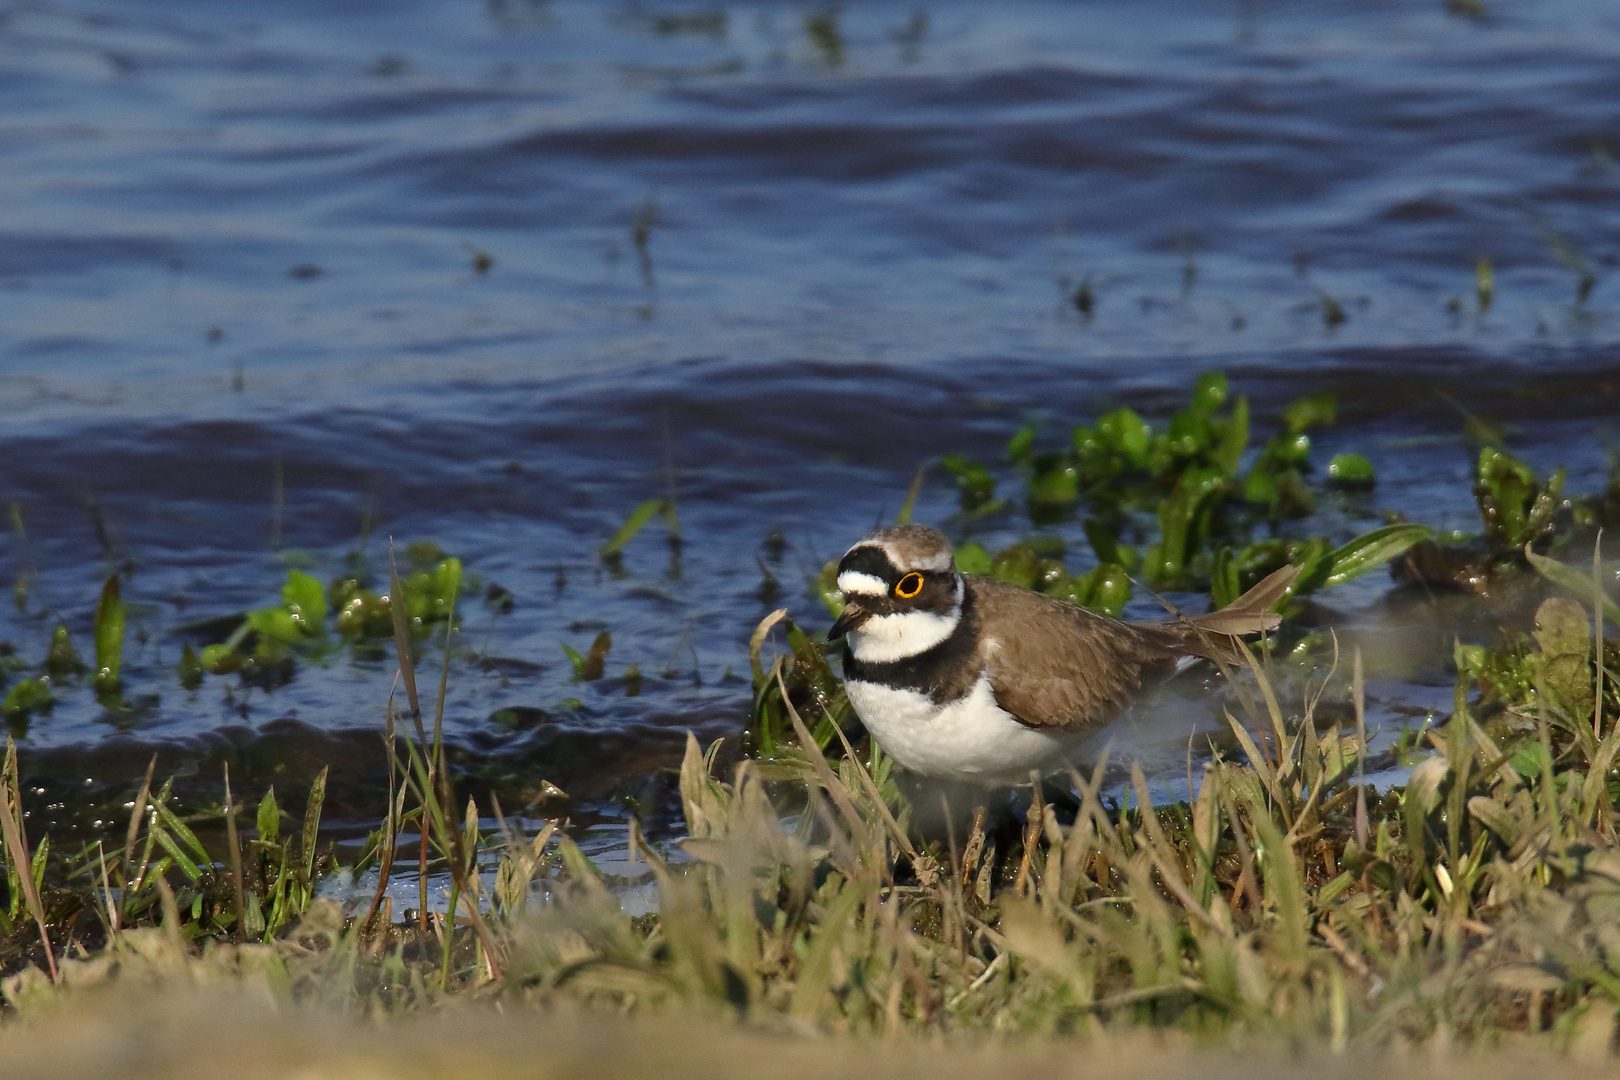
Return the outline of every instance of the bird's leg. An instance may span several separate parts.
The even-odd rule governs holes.
[[[961,885],[964,890],[968,888],[972,880],[974,871],[983,852],[985,841],[985,827],[987,816],[987,806],[981,801],[975,806],[972,827],[964,849],[961,871]]]
[[[1042,835],[1046,808],[1038,778],[1032,786],[1032,799],[1026,815],[1026,825],[1023,838],[1023,851],[1014,887],[1019,895],[1029,895],[1033,888],[1032,857]]]

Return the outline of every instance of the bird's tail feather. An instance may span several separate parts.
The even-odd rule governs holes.
[[[1243,660],[1243,650],[1236,639],[1276,629],[1282,617],[1270,609],[1284,597],[1299,575],[1299,567],[1287,566],[1272,573],[1226,607],[1204,615],[1184,618],[1176,622],[1159,624],[1156,628],[1171,639],[1179,652],[1226,664],[1240,664]]]

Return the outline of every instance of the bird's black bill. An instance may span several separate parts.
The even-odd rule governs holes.
[[[828,632],[828,641],[837,640],[849,632],[858,628],[870,617],[871,613],[854,604],[848,604],[843,612],[830,628]]]

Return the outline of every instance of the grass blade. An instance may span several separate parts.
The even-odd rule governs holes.
[[[673,513],[673,506],[667,511],[668,500],[657,498],[644,501],[634,509],[611,539],[598,549],[598,556],[607,559],[620,555],[625,545],[656,515],[665,514],[668,521]]]
[[[124,865],[124,876],[126,887],[130,886],[133,879],[131,873],[135,843],[147,806],[157,759],[155,752],[149,763],[131,813],[131,817],[127,832],[123,861]]]
[[[33,860],[29,858],[22,816],[18,762],[14,741],[8,736],[5,763],[0,775],[0,826],[9,861],[14,868],[28,908],[38,926],[52,981],[56,982],[59,976],[48,932],[46,917],[32,870]]]
[[[1592,579],[1556,560],[1536,553],[1527,544],[1523,552],[1531,565],[1544,577],[1556,585],[1572,593],[1594,608],[1600,609],[1602,616],[1620,625],[1620,606],[1596,585]]]
[[[228,761],[224,766],[225,812],[228,845],[234,896],[238,940],[246,941],[245,928],[245,904],[244,900],[245,886],[243,874],[240,843],[237,829],[236,812],[231,793]]]
[[[1321,583],[1326,587],[1331,587],[1351,580],[1402,554],[1418,543],[1433,538],[1435,534],[1433,529],[1425,525],[1410,523],[1402,523],[1385,526],[1365,533],[1331,552],[1327,559],[1327,574]]]
[[[909,487],[906,495],[895,520],[896,525],[904,525],[910,523],[926,477],[927,465],[918,469]]]
[[[392,538],[389,540],[389,558],[390,588],[389,603],[401,679],[404,683],[419,744],[426,747],[428,743],[421,713],[409,637],[405,599],[405,591],[397,569]]]
[[[307,801],[302,838],[301,852],[303,859],[304,880],[306,891],[312,890],[313,877],[319,824],[325,795],[329,766],[323,766],[314,781]]]

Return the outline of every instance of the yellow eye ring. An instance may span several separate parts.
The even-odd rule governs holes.
[[[921,574],[913,572],[905,575],[894,585],[894,592],[897,597],[905,599],[913,598],[919,594],[924,585],[924,579]]]

